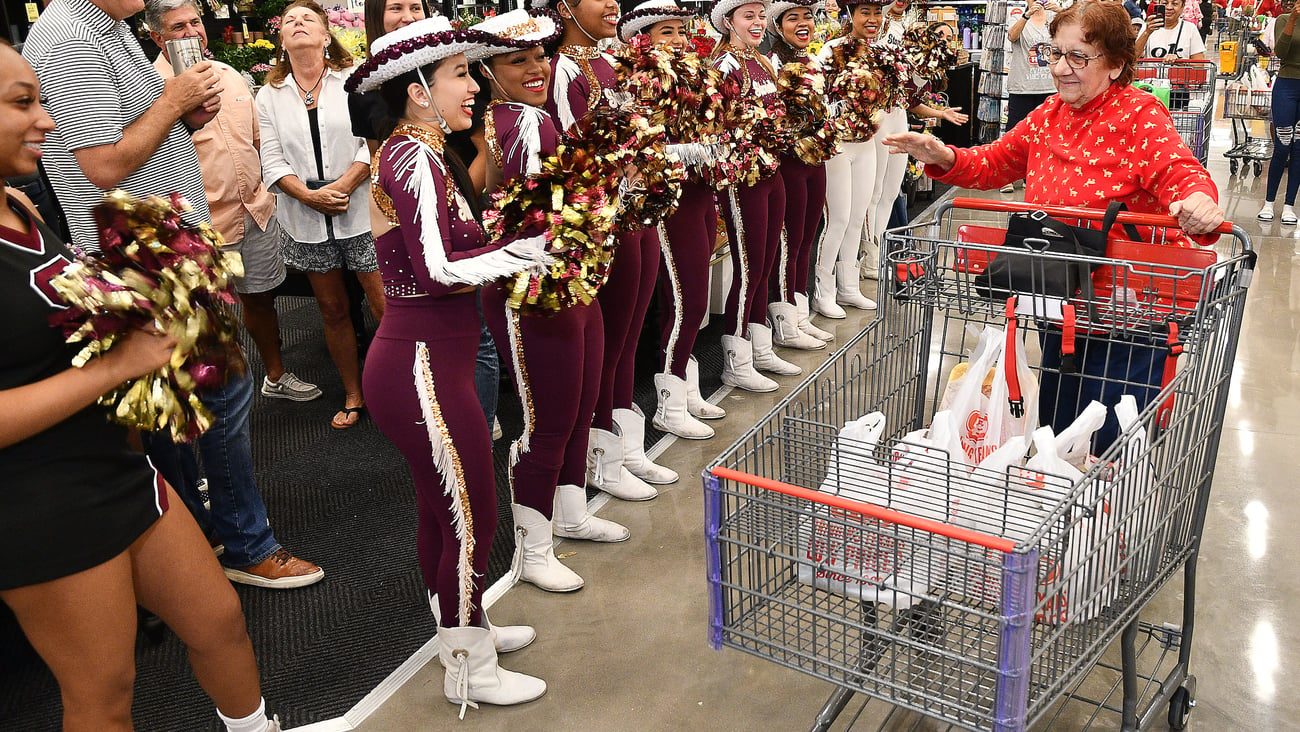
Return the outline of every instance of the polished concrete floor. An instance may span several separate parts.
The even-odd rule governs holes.
[[[683,476],[650,504],[608,503],[600,513],[631,527],[632,540],[612,547],[569,542],[557,549],[588,584],[572,595],[551,595],[524,584],[510,591],[491,608],[496,623],[527,622],[537,627],[538,639],[531,647],[504,657],[505,667],[541,676],[550,684],[546,697],[521,707],[470,709],[462,723],[441,692],[443,672],[435,660],[418,671],[358,726],[368,732],[444,730],[806,730],[831,689],[826,683],[733,650],[713,651],[707,646],[702,493],[699,474],[705,465],[767,412],[799,379],[787,378],[780,392],[766,396],[734,392],[721,401],[729,413],[710,442],[676,441],[661,458]],[[1300,588],[1294,527],[1300,522],[1300,501],[1295,490],[1300,450],[1300,236],[1295,227],[1255,222],[1264,182],[1253,177],[1232,179],[1221,154],[1228,145],[1228,127],[1217,125],[1210,163],[1229,218],[1246,227],[1260,256],[1250,292],[1203,544],[1192,669],[1200,682],[1189,728],[1198,731],[1300,729],[1300,697],[1292,696],[1300,647]],[[1179,622],[1183,583],[1175,578],[1143,614],[1155,622]],[[876,729],[885,710],[856,698],[833,729]],[[868,316],[858,314],[832,325],[841,344],[864,325]],[[941,729],[908,717],[886,722],[887,729]],[[1085,710],[1067,712],[1053,729],[1080,729]],[[827,355],[823,352],[792,355],[806,370]],[[1089,685],[1105,686],[1114,676],[1098,669]],[[1103,717],[1094,728],[1115,729],[1117,724]]]

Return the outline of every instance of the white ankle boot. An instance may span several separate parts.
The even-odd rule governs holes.
[[[629,409],[614,409],[612,415],[621,432],[623,448],[623,465],[633,475],[647,483],[657,485],[676,483],[679,477],[676,471],[653,462],[646,455],[644,445],[645,417],[639,406],[634,405]]]
[[[749,330],[750,342],[752,346],[754,367],[760,370],[781,375],[795,376],[802,373],[802,369],[798,366],[782,359],[776,355],[772,348],[772,332],[767,326],[754,323],[749,323]]]
[[[516,537],[522,557],[519,578],[549,592],[571,592],[582,588],[585,584],[582,578],[556,558],[553,548],[553,523],[536,510],[513,502],[511,506],[515,523]]]
[[[826,348],[824,342],[802,331],[799,326],[799,315],[795,304],[782,302],[771,302],[768,307],[769,322],[771,326],[772,338],[775,345],[783,347],[804,350],[818,350]]]
[[[835,267],[836,291],[836,303],[862,310],[875,310],[878,305],[860,292],[860,270],[858,264],[854,262],[838,262]]]
[[[624,454],[623,439],[616,421],[612,431],[593,428],[590,431],[589,448],[587,454],[588,484],[617,498],[629,501],[645,501],[657,497],[657,490],[630,472],[624,464]]]
[[[794,297],[798,320],[798,326],[801,331],[824,342],[834,341],[834,334],[816,327],[811,322],[808,296],[801,293],[795,293]]]
[[[581,487],[573,485],[559,485],[556,490],[553,508],[552,528],[555,536],[566,538],[606,543],[615,543],[626,541],[630,536],[628,529],[620,524],[592,515],[587,509],[586,491]]]
[[[487,610],[483,609],[482,614],[483,620],[492,634],[494,646],[498,653],[507,653],[516,651],[528,646],[537,639],[534,627],[522,625],[502,626],[493,625],[488,617]],[[441,627],[441,616],[437,594],[429,594],[430,608],[437,624]]]
[[[846,318],[846,312],[836,303],[836,287],[835,270],[818,266],[815,270],[814,289],[810,305],[813,310],[825,317],[833,319],[842,319]]]
[[[753,347],[749,341],[735,336],[723,335],[721,339],[724,356],[724,368],[721,377],[724,384],[754,392],[761,393],[774,391],[779,388],[779,383],[760,374],[754,369]]]
[[[546,693],[546,682],[538,678],[500,668],[489,629],[478,627],[462,627],[446,628],[440,627],[438,633],[441,660],[445,668],[444,679],[444,693],[448,701],[461,705],[460,716],[463,720],[466,706],[477,707],[479,702],[497,705],[516,705],[534,700]]]
[[[658,406],[652,424],[658,429],[686,439],[700,440],[712,438],[715,434],[713,429],[690,414],[687,408],[687,382],[669,373],[661,373],[654,376],[654,381],[658,397]]]
[[[686,387],[687,409],[690,415],[698,419],[708,420],[719,419],[726,417],[726,411],[721,407],[713,404],[704,399],[699,389],[699,369],[697,360],[693,356],[688,359],[686,370]]]

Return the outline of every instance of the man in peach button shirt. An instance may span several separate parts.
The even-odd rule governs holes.
[[[260,135],[253,94],[241,74],[226,64],[213,62],[220,75],[222,109],[211,122],[191,134],[199,159],[213,224],[230,247],[242,255],[245,274],[235,284],[242,305],[243,321],[255,344],[267,371],[260,390],[263,396],[308,402],[321,396],[321,390],[284,370],[279,343],[278,320],[271,291],[285,280],[286,270],[280,251],[280,228],[275,216],[276,197],[264,185],[259,157]],[[166,49],[166,41],[181,38],[198,38],[206,52],[207,40],[204,24],[193,2],[185,1],[150,3],[146,17],[152,39],[162,50],[154,66],[165,80],[174,75]]]

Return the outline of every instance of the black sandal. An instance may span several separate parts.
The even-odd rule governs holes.
[[[345,407],[339,410],[339,413],[343,414],[346,420],[350,415],[356,414],[357,418],[353,422],[340,424],[336,421],[338,415],[331,421],[330,425],[333,429],[340,430],[345,430],[357,426],[365,415],[365,405],[361,405],[354,407]]]

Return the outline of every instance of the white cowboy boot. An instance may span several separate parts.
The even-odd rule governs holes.
[[[620,524],[592,515],[587,509],[586,491],[581,487],[574,485],[559,485],[556,490],[553,507],[552,527],[555,536],[565,538],[607,543],[615,543],[626,541],[630,536],[628,529]]]
[[[802,373],[802,369],[798,366],[782,359],[776,355],[772,348],[772,338],[771,331],[767,326],[754,323],[749,323],[750,342],[752,346],[754,368],[761,370],[782,375],[794,376]]]
[[[816,327],[811,323],[809,303],[807,295],[795,292],[794,297],[798,318],[798,326],[801,331],[824,342],[834,341],[834,334]]]
[[[874,301],[862,294],[859,288],[860,272],[858,265],[854,262],[840,262],[835,265],[836,283],[836,299],[837,303],[862,310],[875,310],[878,306]]]
[[[825,342],[802,331],[799,326],[798,310],[794,304],[782,302],[771,302],[768,307],[768,317],[771,327],[773,343],[778,346],[802,350],[819,350],[825,348]]]
[[[726,410],[709,402],[702,397],[699,388],[699,369],[697,360],[693,356],[688,359],[686,370],[687,408],[689,414],[698,419],[709,420],[725,418]]]
[[[724,368],[721,377],[724,384],[754,392],[761,393],[775,391],[780,387],[779,383],[760,374],[754,369],[752,344],[747,340],[735,336],[723,335],[721,339],[724,356]]]
[[[485,608],[482,612],[483,621],[493,634],[494,646],[498,653],[506,653],[516,651],[528,646],[536,639],[536,633],[533,627],[524,625],[502,626],[492,625]],[[428,594],[430,606],[436,622],[440,627],[441,615],[437,594]]]
[[[544,590],[552,592],[571,592],[583,588],[584,582],[582,578],[556,558],[554,551],[552,522],[534,509],[513,502],[511,506],[515,523],[516,537],[522,556],[519,578]]]
[[[657,490],[630,472],[624,464],[624,454],[623,439],[616,421],[612,430],[590,429],[589,447],[587,455],[588,484],[617,498],[629,501],[644,501],[652,499],[658,495]]]
[[[690,414],[687,408],[687,382],[669,373],[661,373],[654,376],[654,381],[658,397],[658,406],[652,424],[658,429],[688,439],[699,440],[708,439],[714,436],[714,430]]]
[[[460,716],[462,720],[467,706],[477,707],[479,702],[497,705],[516,705],[534,700],[546,693],[547,684],[538,678],[502,669],[499,665],[490,630],[482,627],[462,627],[446,628],[440,627],[438,632],[440,659],[445,667],[444,680],[444,693],[449,702],[461,705]]]
[[[634,404],[630,409],[614,409],[612,415],[621,432],[623,445],[623,465],[633,475],[650,484],[660,485],[678,482],[679,477],[676,471],[653,462],[646,455],[644,445],[645,417],[639,406]]]
[[[836,282],[834,269],[817,266],[815,270],[814,289],[810,304],[812,309],[823,316],[833,319],[842,319],[846,318],[846,312],[836,303]]]

